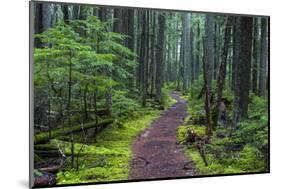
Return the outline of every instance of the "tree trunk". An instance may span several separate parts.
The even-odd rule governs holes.
[[[195,80],[198,80],[199,78],[199,77],[200,71],[199,73],[200,67],[200,39],[199,41],[200,37],[200,22],[198,19],[197,26],[197,50],[196,58],[195,69]]]
[[[155,72],[156,68],[155,53],[155,49],[156,33],[155,29],[156,27],[156,15],[154,12],[152,15],[152,33],[150,41],[151,41],[151,49],[150,53],[152,54],[150,54],[151,60],[150,70],[151,76],[150,83],[151,85],[150,90],[151,98],[154,92],[155,84]]]
[[[114,20],[115,18],[113,26],[113,32],[120,33],[122,32],[122,12],[121,12],[122,10],[118,8],[115,8],[114,11]]]
[[[205,101],[204,105],[206,114],[206,128],[205,132],[208,137],[210,137],[212,134],[212,128],[211,111],[211,106],[210,95],[211,97],[210,88],[210,80],[207,79],[209,79],[210,71],[209,67],[209,63],[207,60],[207,55],[206,57],[207,51],[207,47],[204,39],[203,41],[203,51],[204,49],[203,56],[203,73],[204,85],[205,97]]]
[[[205,55],[208,67],[208,75],[207,77],[209,85],[208,87],[211,93],[212,89],[212,84],[214,65],[214,19],[212,15],[208,15],[205,19],[205,42],[206,48]]]
[[[267,80],[266,75],[267,70],[266,70],[268,55],[267,38],[267,18],[261,18],[261,43],[260,60],[260,67],[259,84],[259,95],[264,97],[266,94],[266,86]]]
[[[194,39],[193,29],[191,27],[190,36],[190,46],[189,44],[190,50],[190,83],[189,85],[191,86],[195,78],[195,63],[194,59],[195,60],[193,51],[194,47],[193,43]]]
[[[158,21],[159,25],[158,32],[157,49],[156,56],[157,63],[156,64],[156,100],[159,102],[161,102],[162,98],[162,90],[164,75],[165,66],[164,59],[164,52],[165,28],[165,17],[164,13],[160,13],[158,16]]]
[[[73,13],[72,17],[75,21],[75,19],[79,19],[80,15],[79,16],[80,12],[80,5],[73,5]]]
[[[75,134],[73,133],[81,132],[82,130],[86,131],[86,130],[98,127],[103,127],[113,123],[114,120],[112,119],[101,120],[97,125],[96,122],[92,122],[84,124],[83,129],[82,128],[80,124],[78,125],[76,125],[70,128],[65,129],[61,128],[52,131],[55,131],[53,132],[52,133],[51,138],[55,138],[61,136],[66,136],[70,134]],[[41,144],[45,143],[49,141],[48,133],[44,132],[34,136],[34,143],[37,144]]]
[[[191,72],[190,69],[191,56],[190,41],[190,13],[187,13],[183,15],[183,28],[182,45],[183,43],[182,49],[183,53],[182,51],[183,70],[183,93],[186,93],[190,77]]]
[[[51,12],[51,8],[49,4],[41,3],[35,3],[35,24],[34,33],[37,34],[41,33],[48,30],[51,26],[52,18]],[[35,47],[38,48],[42,47],[43,44],[42,43],[38,38],[35,38]]]
[[[253,49],[252,70],[252,89],[253,93],[257,94],[258,92],[257,82],[258,82],[258,49],[259,31],[258,22],[258,18],[254,18],[253,35],[253,45],[252,49]]]
[[[239,121],[243,118],[247,118],[248,112],[249,94],[250,84],[251,62],[252,35],[253,25],[253,18],[249,17],[239,17],[236,24],[237,28],[236,27],[237,36],[239,36],[236,41],[237,45],[237,56],[238,54],[236,73],[235,79],[236,79],[234,91],[234,96],[233,129],[235,129]]]
[[[233,49],[232,65],[233,63],[232,70],[232,90],[234,91],[236,87],[236,79],[237,73],[238,57],[238,44],[239,46],[238,42],[239,34],[237,30],[238,30],[238,25],[237,27],[238,21],[237,23],[238,18],[234,17],[233,24],[233,44],[232,51]]]
[[[68,128],[70,128],[72,127],[71,120],[71,104],[72,88],[72,55],[73,57],[71,48],[70,50],[69,48],[69,66],[68,89],[68,94],[67,107],[68,123]],[[71,132],[71,165],[73,169],[74,167],[74,141],[73,132]]]
[[[224,42],[223,49],[220,66],[219,65],[219,70],[217,82],[217,98],[216,105],[214,113],[213,128],[214,129],[215,129],[217,125],[219,112],[219,108],[221,101],[226,74],[226,67],[227,61],[228,49],[230,41],[231,33],[232,21],[233,17],[229,17],[228,16],[226,25],[225,30]]]
[[[63,18],[65,23],[69,23],[70,18],[69,15],[69,8],[68,10],[69,5],[65,4],[67,5],[62,5]]]
[[[142,88],[142,106],[146,107],[147,89],[147,83],[148,61],[148,53],[149,45],[148,32],[149,26],[148,28],[149,23],[148,18],[149,18],[148,14],[150,13],[146,10],[144,10],[142,16],[142,25],[141,44],[141,51],[140,56],[141,72],[142,78],[141,82]]]

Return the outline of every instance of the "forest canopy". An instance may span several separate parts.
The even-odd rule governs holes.
[[[269,168],[268,114],[269,84],[269,18],[264,16],[250,16],[210,13],[183,12],[160,10],[69,4],[32,2],[33,15],[32,19],[34,35],[33,79],[34,89],[34,169],[35,186],[70,184],[167,177],[224,174],[268,172]],[[173,154],[174,164],[169,169],[178,169],[178,165],[184,164],[184,169],[188,169],[188,173],[175,172],[175,174],[159,175],[160,170],[151,169],[151,174],[155,171],[155,175],[149,175],[136,166],[140,160],[147,167],[155,161],[148,158],[149,152],[140,150],[141,136],[153,141],[159,137],[168,137],[161,144],[153,143],[156,150],[150,153],[162,154],[156,162],[167,161],[161,158],[166,151],[182,149],[182,155]],[[145,154],[136,161],[136,154]],[[157,145],[167,149],[164,153]],[[147,132],[152,127],[155,131]],[[168,140],[171,144],[165,145]]]

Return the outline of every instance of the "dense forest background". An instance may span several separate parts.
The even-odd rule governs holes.
[[[35,170],[36,184],[40,185],[123,180],[127,180],[130,168],[129,163],[132,157],[131,145],[136,137],[167,109],[177,102],[170,94],[177,90],[183,99],[187,101],[187,116],[182,125],[178,126],[177,142],[183,149],[185,154],[196,163],[196,168],[201,175],[218,174],[260,172],[268,172],[268,98],[269,80],[268,65],[269,21],[267,17],[255,16],[242,16],[205,13],[191,13],[159,10],[63,4],[33,3],[34,16],[34,88]]]

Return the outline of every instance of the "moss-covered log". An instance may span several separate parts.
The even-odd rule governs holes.
[[[82,129],[81,125],[77,125],[70,128],[63,128],[52,130],[51,135],[51,139],[60,136],[67,135],[71,133],[81,132],[83,129],[86,130],[93,128],[97,128],[106,126],[112,123],[113,123],[114,120],[113,119],[109,119],[101,121],[97,124],[95,122],[91,122],[86,124],[85,123]],[[49,134],[48,132],[45,132],[35,135],[34,139],[34,143],[36,144],[40,144],[45,143],[49,141]]]
[[[42,172],[46,172],[55,174],[55,173],[59,172],[59,171],[61,167],[60,165],[52,165],[48,167],[39,168],[40,171]]]
[[[58,157],[60,156],[60,154],[58,150],[53,150],[43,151],[39,151],[35,150],[35,152],[38,156],[39,154],[39,157],[45,158],[49,158]]]
[[[55,146],[50,144],[38,144],[34,146],[34,149],[37,150],[45,151],[58,150],[58,147]]]

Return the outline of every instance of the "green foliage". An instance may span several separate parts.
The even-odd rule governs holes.
[[[176,82],[169,82],[165,84],[164,87],[170,91],[176,91],[177,86]]]
[[[109,92],[122,85],[126,85],[126,80],[131,77],[130,72],[136,64],[135,59],[135,54],[129,49],[123,45],[123,40],[127,37],[121,34],[107,31],[107,29],[112,23],[112,21],[104,22],[100,21],[96,16],[85,16],[86,20],[72,20],[67,24],[62,21],[58,22],[55,26],[40,34],[34,35],[43,43],[43,47],[35,49],[34,53],[35,65],[34,81],[36,94],[40,95],[47,94],[51,106],[51,111],[58,112],[62,115],[69,114],[64,110],[81,110],[91,106],[90,101],[96,95],[96,105],[100,108],[108,107],[106,103],[105,98]],[[81,120],[81,114],[77,115],[70,115],[72,125]],[[122,99],[128,101],[121,106],[126,104],[134,109],[136,104],[132,99]],[[114,100],[113,108],[120,106],[122,102]],[[71,99],[70,108],[66,103],[70,97]],[[71,91],[69,91],[69,84],[71,84]],[[82,99],[87,102],[82,103],[81,100]],[[80,116],[78,119],[71,119]],[[125,111],[130,113],[130,110]],[[38,106],[42,106],[40,103]]]
[[[34,170],[34,177],[41,176],[43,176],[43,172],[42,174],[39,170],[35,169]]]
[[[184,144],[185,141],[187,136],[187,127],[185,126],[179,126],[177,129],[177,142],[180,144]]]
[[[228,127],[224,128],[219,127],[213,134],[210,144],[205,145],[206,158],[209,165],[206,166],[197,148],[195,143],[187,146],[183,145],[184,150],[186,155],[196,162],[196,166],[200,173],[205,175],[241,173],[259,172],[268,171],[268,123],[267,100],[263,99],[252,94],[250,95],[249,114],[249,118],[241,121],[238,125],[237,130],[233,131]],[[183,125],[178,128],[177,139],[178,143],[184,144],[187,134],[188,129],[192,129],[198,136],[205,136],[205,127],[203,126],[194,125],[200,118],[205,116],[204,109],[203,99],[198,99],[198,95],[200,92],[200,79],[192,87],[188,93],[187,100],[188,98],[188,110],[189,116],[185,121]],[[231,104],[228,104],[228,119],[231,120],[232,116],[233,94],[230,89],[226,88],[223,92],[223,97]]]
[[[112,100],[113,104],[112,108],[112,112],[115,114],[118,114],[115,116],[119,117],[123,116],[128,117],[134,116],[133,114],[141,108],[140,104],[137,101],[127,97],[126,95],[126,91],[117,90],[113,92]]]
[[[268,116],[267,110],[268,108],[268,103],[267,99],[256,96],[252,94],[251,93],[250,98],[251,103],[249,105],[249,115],[248,115],[250,119],[258,120],[259,118],[262,122],[264,126],[265,125],[267,124]]]
[[[163,88],[162,89],[161,104],[166,108],[170,107],[171,106],[177,102],[177,101],[170,96],[170,91],[172,91],[165,87]]]
[[[197,136],[201,137],[205,136],[205,126],[195,125],[186,125],[187,121],[185,121],[184,125],[179,126],[177,130],[177,140],[179,144],[184,144],[186,140],[187,136],[187,134],[189,130],[196,134]]]
[[[80,162],[79,160],[80,167],[79,171],[74,170],[69,168],[65,171],[57,173],[57,178],[58,184],[71,184],[79,182],[79,183],[112,181],[123,180],[127,180],[129,175],[130,164],[129,162],[132,157],[131,146],[136,136],[146,128],[150,125],[151,121],[157,118],[158,114],[158,111],[152,111],[154,112],[149,112],[144,116],[140,118],[126,122],[123,127],[107,127],[104,131],[97,135],[97,142],[93,145],[84,145],[84,146],[80,153]],[[62,147],[65,147],[64,152],[69,155],[70,151],[70,143],[56,140],[53,140],[52,143],[55,143]],[[83,144],[75,143],[75,153],[76,155]]]

